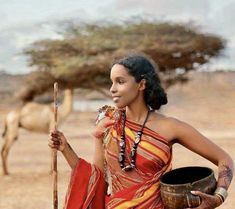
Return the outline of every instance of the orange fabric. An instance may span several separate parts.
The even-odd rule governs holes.
[[[105,151],[104,155],[105,157],[106,181],[110,184],[109,195],[106,195],[105,180],[100,170],[93,165],[86,163],[83,159],[77,167],[72,176],[65,208],[66,209],[90,208],[95,209],[105,208],[110,209],[119,209],[134,208],[138,209],[142,208],[157,209],[164,209],[164,208],[160,195],[160,176],[171,169],[171,165],[172,151],[166,140],[162,136],[146,127],[143,130],[143,134],[137,150],[136,163],[136,168],[129,172],[123,171],[120,168],[118,160],[120,135],[120,123],[118,123],[111,128],[106,136],[103,140]],[[126,164],[131,162],[128,153],[129,153],[134,142],[136,132],[140,130],[141,125],[127,120],[125,129],[126,137]]]

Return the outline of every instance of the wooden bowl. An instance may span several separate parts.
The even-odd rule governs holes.
[[[216,187],[216,181],[213,170],[209,168],[205,167],[183,167],[181,168],[175,169],[166,173],[162,176],[160,180],[161,190],[161,197],[164,204],[167,209],[182,209],[192,207],[196,207],[200,204],[200,200],[199,196],[192,195],[190,191],[201,191],[212,195]]]

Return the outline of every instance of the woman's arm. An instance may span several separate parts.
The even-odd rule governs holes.
[[[79,161],[79,158],[70,145],[67,143],[64,150],[62,150],[62,153],[68,163],[72,170],[73,169],[74,169]]]
[[[104,154],[103,139],[105,136],[106,131],[108,131],[108,128],[114,124],[114,120],[109,119],[111,118],[105,117],[101,120],[100,120],[96,127],[94,132],[93,135],[95,139],[95,150],[93,163],[103,172],[104,170]]]
[[[234,166],[233,161],[229,155],[222,149],[207,138],[204,136],[191,126],[183,122],[176,120],[175,123],[175,131],[176,141],[186,147],[190,150],[198,154],[207,159],[213,163],[218,166],[218,174],[219,172],[218,181],[218,186],[224,187],[227,190],[231,182],[233,176]]]
[[[67,141],[67,140],[63,133],[57,130],[58,131],[52,131],[50,134],[49,142],[48,144],[52,149],[56,149],[62,152],[66,160],[73,170],[76,166],[79,160],[79,158]],[[95,142],[94,165],[95,165],[102,171],[104,170],[103,161],[104,163],[103,149],[102,140],[104,136],[104,134],[109,127],[114,124],[114,121],[107,117],[105,117],[100,121],[96,127],[95,131],[93,135],[94,135],[96,139]]]
[[[172,129],[174,133],[174,136],[177,142],[181,144],[190,150],[194,152],[207,159],[213,163],[218,166],[218,174],[219,172],[218,179],[217,188],[221,187],[225,189],[225,193],[228,188],[232,180],[234,171],[234,165],[233,161],[229,155],[222,149],[207,138],[204,136],[191,126],[185,123],[175,119],[172,119],[171,123]]]
[[[58,131],[54,131],[50,133],[49,145],[52,149],[56,149],[60,151],[61,151],[65,158],[68,163],[73,170],[76,166],[79,160],[79,158],[72,148],[68,143],[67,140],[62,132]]]
[[[93,162],[95,166],[96,165],[103,173],[104,171],[104,150],[102,142],[102,139],[95,138],[95,149]]]

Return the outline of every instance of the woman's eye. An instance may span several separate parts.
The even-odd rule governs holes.
[[[119,85],[120,84],[123,84],[125,82],[122,80],[118,80]]]

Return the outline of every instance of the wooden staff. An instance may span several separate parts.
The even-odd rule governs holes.
[[[57,182],[58,178],[57,167],[57,150],[55,149],[53,149],[52,154],[52,163],[53,161],[52,167],[53,185],[53,207],[54,209],[58,209],[58,195]],[[57,130],[57,119],[58,105],[57,101],[58,89],[58,84],[56,81],[54,84],[54,130]]]

